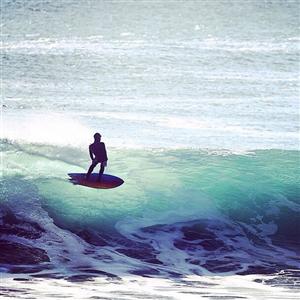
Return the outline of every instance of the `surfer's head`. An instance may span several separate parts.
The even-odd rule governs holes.
[[[94,136],[94,140],[96,141],[100,141],[101,139],[101,134],[99,133],[95,133]]]

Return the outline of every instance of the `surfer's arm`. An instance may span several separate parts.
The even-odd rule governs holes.
[[[89,146],[89,152],[91,160],[94,160],[93,152],[92,151],[91,146]]]
[[[106,159],[106,162],[108,160],[106,148],[104,143],[103,151],[104,149],[104,155]]]

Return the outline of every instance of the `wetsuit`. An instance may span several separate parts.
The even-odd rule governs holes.
[[[99,173],[99,180],[101,180],[102,175],[107,164],[107,161],[108,159],[106,150],[105,145],[103,142],[95,142],[89,146],[89,150],[90,156],[92,160],[92,163],[86,175],[87,180],[88,179],[93,170],[98,163],[101,163],[101,167]]]

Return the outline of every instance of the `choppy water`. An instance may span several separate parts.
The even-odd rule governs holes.
[[[1,270],[4,277],[1,294],[16,297],[28,293],[40,298],[55,297],[52,289],[58,289],[65,297],[73,297],[62,278],[70,280],[77,295],[92,297],[102,292],[101,297],[110,297],[120,287],[116,298],[161,297],[183,299],[183,294],[191,299],[221,297],[259,299],[294,298],[294,291],[299,289],[300,250],[299,87],[299,1],[293,1],[62,1],[5,1],[1,3],[2,21],[1,44],[2,66],[2,109],[0,230]],[[73,185],[68,181],[67,172],[84,172],[89,165],[87,149],[94,131],[100,131],[108,148],[109,162],[107,172],[124,178],[125,182],[119,189],[103,191]],[[93,278],[94,290],[78,281]],[[231,290],[230,283],[240,285],[238,290]],[[124,290],[131,289],[137,293],[127,294]],[[146,286],[138,295],[138,287]],[[205,286],[207,294],[200,293]]]

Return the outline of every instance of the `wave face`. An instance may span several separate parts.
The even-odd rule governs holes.
[[[299,269],[300,243],[299,152],[284,150],[261,150],[242,155],[214,151],[192,150],[130,150],[110,149],[111,165],[107,171],[124,178],[124,185],[114,190],[97,190],[71,185],[66,174],[71,171],[82,172],[86,166],[86,153],[74,148],[65,148],[46,145],[22,144],[2,141],[4,160],[1,195],[1,269],[12,273],[26,272],[49,277],[71,277],[75,274],[118,276],[129,274],[148,276],[174,276],[193,274],[229,274],[272,273],[287,269]]]

